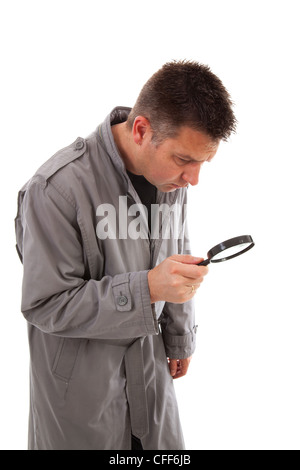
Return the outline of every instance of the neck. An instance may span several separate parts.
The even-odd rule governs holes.
[[[134,144],[131,133],[127,126],[126,122],[125,122],[112,126],[112,133],[118,150],[127,170],[134,174],[139,174],[138,169],[137,171],[134,155],[135,155],[134,148]]]

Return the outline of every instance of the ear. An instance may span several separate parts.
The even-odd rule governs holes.
[[[133,124],[132,131],[133,139],[136,144],[141,145],[147,138],[147,137],[151,138],[152,132],[149,120],[146,118],[142,116],[137,116]]]

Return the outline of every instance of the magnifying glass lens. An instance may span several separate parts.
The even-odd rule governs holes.
[[[240,255],[251,249],[254,245],[253,238],[249,235],[243,235],[225,241],[217,245],[210,250],[207,254],[207,259],[200,263],[199,262],[199,266],[207,266],[211,262],[216,263],[228,260]]]
[[[212,256],[211,261],[211,262],[215,262],[227,259],[237,256],[240,252],[242,252],[246,249],[251,245],[250,241],[249,243],[244,243],[234,246],[227,248],[224,247],[224,249],[218,253]]]

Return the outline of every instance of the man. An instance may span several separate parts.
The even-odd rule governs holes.
[[[21,309],[28,323],[30,351],[30,392],[29,449],[173,449],[184,449],[184,444],[172,380],[186,374],[195,346],[196,327],[192,300],[208,269],[197,265],[202,259],[190,255],[185,219],[187,186],[197,184],[201,165],[212,160],[222,139],[226,140],[235,127],[235,120],[229,95],[219,79],[206,67],[195,62],[179,61],[165,64],[144,86],[133,109],[121,107],[115,108],[101,125],[87,139],[79,138],[71,145],[61,150],[46,162],[24,186],[19,193],[16,223],[17,249],[24,266]]]

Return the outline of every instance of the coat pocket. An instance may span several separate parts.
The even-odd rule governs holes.
[[[82,344],[82,339],[66,338],[61,338],[56,356],[54,362],[52,370],[53,374],[58,378],[68,383],[72,377],[76,362],[78,358],[81,344]]]

